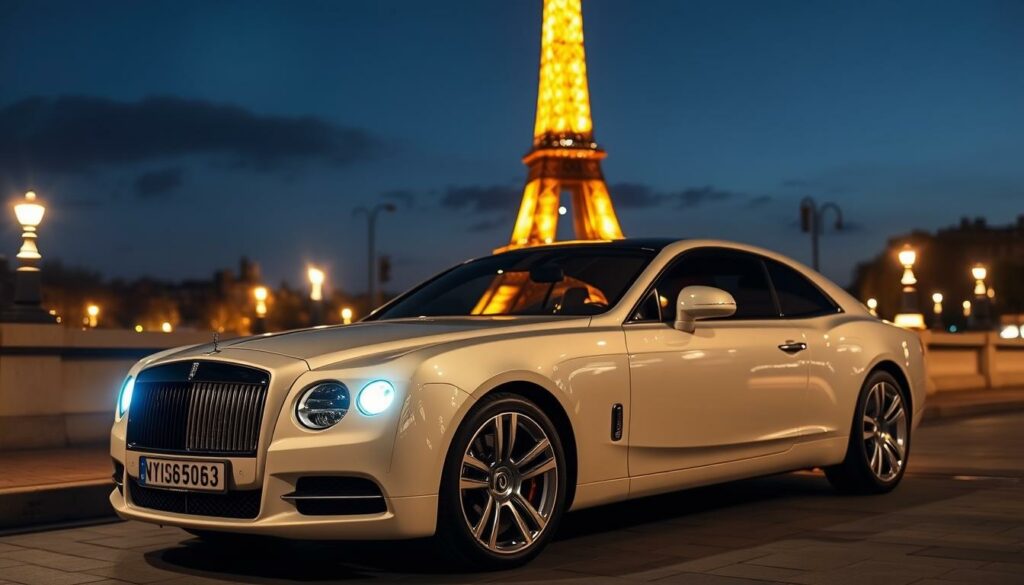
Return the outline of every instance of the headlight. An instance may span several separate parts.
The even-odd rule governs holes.
[[[321,430],[329,428],[337,424],[348,411],[350,404],[350,397],[348,389],[343,384],[336,382],[321,382],[304,391],[296,405],[296,416],[302,425],[312,430]]]
[[[118,396],[117,405],[117,416],[119,420],[129,409],[132,398],[135,381],[132,376],[128,376],[123,384]]]
[[[383,380],[377,380],[370,383],[363,387],[358,396],[357,401],[357,405],[361,413],[370,416],[377,415],[383,412],[393,403],[395,396],[395,390],[393,386],[390,382]]]

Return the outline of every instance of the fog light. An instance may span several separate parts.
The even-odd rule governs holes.
[[[302,425],[310,429],[319,430],[330,428],[340,422],[347,412],[350,406],[350,395],[348,389],[343,384],[336,382],[321,382],[304,391],[296,405],[296,417]]]
[[[390,382],[383,380],[377,380],[370,383],[363,387],[358,396],[357,401],[357,405],[360,411],[365,415],[372,416],[377,415],[383,412],[393,403],[395,396],[395,390],[393,386]]]

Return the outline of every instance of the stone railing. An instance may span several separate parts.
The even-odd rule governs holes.
[[[170,347],[208,342],[212,334],[196,332],[141,333],[125,330],[83,330],[54,325],[22,324],[1,324],[0,329],[0,450],[61,447],[106,442],[112,422],[116,397],[125,375],[133,363],[142,357]]]
[[[166,348],[208,342],[212,337],[206,332],[140,333],[124,330],[80,330],[55,325],[1,324],[0,329],[0,450],[60,447],[102,443],[107,440],[117,394],[126,372],[137,359]],[[968,333],[952,334],[926,331],[921,333],[927,356],[928,393],[1016,387],[1024,387],[1024,340],[1003,340],[995,333]]]
[[[925,331],[920,333],[925,347],[928,378],[928,393],[939,392],[1024,387],[1024,339],[1001,339],[996,332],[972,332],[955,334]]]

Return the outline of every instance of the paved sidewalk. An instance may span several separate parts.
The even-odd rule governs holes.
[[[0,493],[18,488],[52,486],[59,484],[74,484],[84,482],[110,482],[112,469],[109,449],[106,445],[93,447],[0,452]]]

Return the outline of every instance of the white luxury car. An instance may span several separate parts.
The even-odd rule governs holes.
[[[841,288],[801,264],[769,251],[719,240],[627,240],[560,244],[510,251],[460,264],[390,302],[359,323],[263,335],[161,352],[132,367],[118,397],[111,441],[117,486],[110,499],[120,517],[180,527],[205,538],[252,534],[307,539],[394,539],[431,536],[467,562],[503,567],[527,561],[551,539],[563,512],[693,486],[820,466],[836,488],[877,494],[893,489],[905,472],[912,431],[925,405],[923,351],[916,335],[878,320]]]

